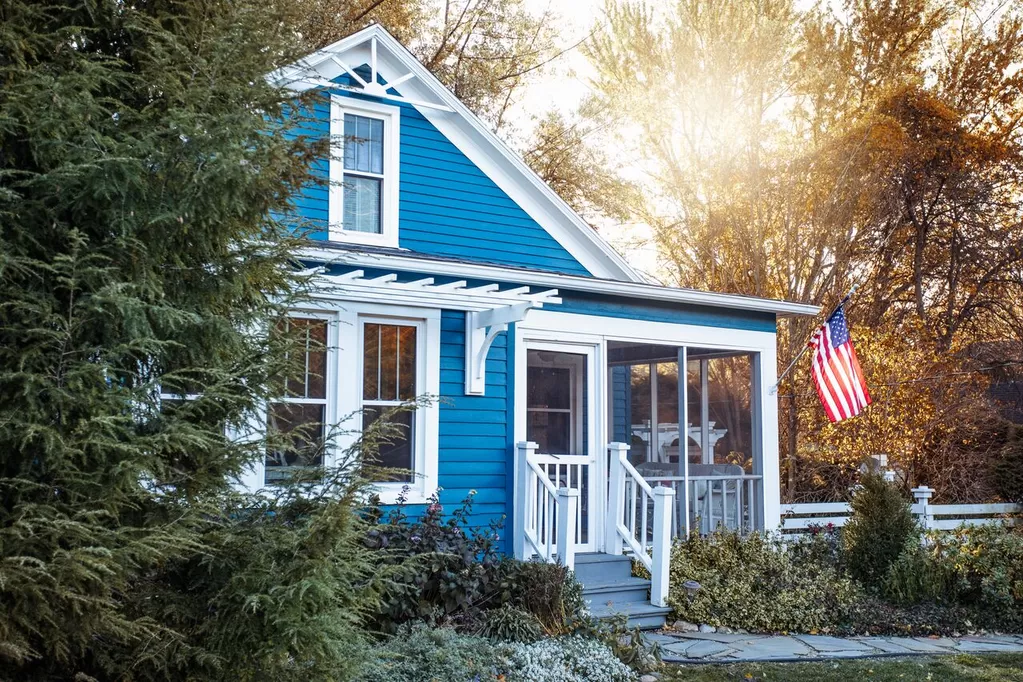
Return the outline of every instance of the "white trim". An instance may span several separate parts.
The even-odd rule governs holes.
[[[586,396],[582,403],[588,406],[585,420],[580,410],[580,423],[574,428],[579,429],[573,437],[581,437],[582,422],[586,423],[585,440],[589,451],[580,454],[589,457],[589,486],[587,498],[588,522],[588,537],[586,543],[576,542],[576,552],[601,551],[604,545],[604,526],[606,495],[599,492],[607,489],[603,456],[606,451],[606,443],[603,435],[606,410],[606,349],[601,339],[565,332],[551,338],[529,333],[520,322],[515,325],[514,427],[515,443],[526,441],[527,421],[528,350],[541,350],[585,356],[582,365],[585,375],[577,373],[575,390],[580,392],[585,385]],[[522,492],[516,488],[514,509],[521,510],[518,499]],[[516,518],[515,528],[523,532],[523,517]],[[516,455],[514,475],[518,476],[518,469],[522,464]]]
[[[412,105],[516,202],[593,275],[640,283],[644,279],[547,185],[477,117],[402,45],[379,24],[374,24],[315,52],[296,63],[270,74],[267,80],[298,92],[326,86],[340,90],[347,89],[327,83],[347,71],[346,64],[375,63],[377,71],[388,83],[402,80],[402,97],[387,95],[385,99],[399,99]]]
[[[329,237],[333,241],[389,247],[397,247],[399,238],[399,214],[400,108],[332,94],[330,98],[330,141],[328,208]],[[381,191],[381,233],[369,233],[345,230],[343,226],[344,166],[344,117],[346,112],[383,121],[383,160],[384,168]]]
[[[552,286],[567,290],[647,300],[652,300],[769,313],[782,316],[797,315],[815,316],[821,311],[820,306],[780,300],[637,283],[633,283],[579,276],[535,271],[390,254],[380,254],[312,245],[301,248],[300,257],[326,263],[333,263],[494,281],[511,282],[540,286]]]
[[[440,396],[440,351],[441,311],[436,309],[347,302],[336,300],[324,301],[289,312],[289,316],[328,320],[327,399],[326,419],[328,429],[336,424],[341,432],[332,449],[325,452],[325,466],[336,465],[338,454],[353,444],[361,430],[362,374],[361,331],[363,321],[367,319],[416,324],[422,333],[417,333],[417,396]],[[416,441],[415,446],[416,478],[410,485],[408,501],[411,505],[425,503],[437,487],[439,451],[439,404],[433,403],[416,411]],[[236,482],[240,489],[251,493],[268,487],[265,481],[265,460],[261,459],[243,472]],[[394,504],[404,484],[380,483],[376,490],[384,504]],[[236,436],[243,439],[263,433],[266,427],[265,408],[255,415],[246,432]]]
[[[515,395],[519,396],[526,388],[526,347],[529,342],[569,340],[576,343],[598,344],[600,351],[594,378],[607,381],[606,341],[627,341],[670,345],[707,347],[754,354],[753,376],[754,386],[753,445],[759,456],[754,458],[760,468],[756,473],[762,474],[763,528],[770,531],[779,528],[781,516],[777,397],[769,392],[777,373],[776,334],[769,332],[718,328],[695,325],[629,320],[625,323],[616,318],[536,310],[524,321],[515,325]],[[595,397],[596,420],[606,419],[608,394],[602,388]],[[514,430],[515,443],[524,440],[526,421],[517,403]],[[607,435],[607,430],[601,421],[597,433]]]
[[[362,328],[365,321],[404,323],[416,323],[422,333],[417,333],[417,395],[439,396],[440,390],[440,309],[434,309],[359,303],[350,303],[345,301],[339,314],[341,325],[339,344],[339,376],[351,378],[341,381],[338,385],[340,415],[356,414],[362,408]],[[439,447],[439,405],[435,403],[416,410],[415,448],[416,476],[410,487],[408,502],[413,505],[425,502],[437,487]],[[379,483],[375,487],[384,504],[395,504],[404,484],[398,483]],[[359,425],[355,425],[351,432],[340,439],[339,447],[342,451],[358,437]]]

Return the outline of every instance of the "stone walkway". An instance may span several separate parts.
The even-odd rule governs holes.
[[[663,631],[645,635],[648,640],[660,644],[663,658],[666,662],[689,663],[723,663],[761,661],[783,662],[823,660],[841,658],[856,658],[973,653],[1023,653],[1023,635],[993,635],[950,638],[906,637],[861,637],[843,638],[819,635],[761,635]]]

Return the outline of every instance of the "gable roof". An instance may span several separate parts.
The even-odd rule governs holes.
[[[403,46],[379,24],[373,24],[269,75],[270,81],[298,92],[316,88],[348,89],[332,81],[345,73],[365,86],[352,91],[411,104],[519,205],[595,277],[631,282],[645,281],[615,250],[580,217],[476,116]],[[371,66],[374,77],[366,81],[353,72],[365,63]],[[388,84],[384,87],[376,82],[377,74]],[[401,95],[392,89],[401,86]]]

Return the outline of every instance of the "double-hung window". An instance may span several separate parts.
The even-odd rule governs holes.
[[[415,411],[394,409],[416,397],[419,347],[418,340],[421,323],[395,322],[384,319],[362,319],[362,417],[364,430],[385,415],[389,422],[397,427],[397,432],[380,445],[379,464],[383,468],[416,471],[416,445],[418,440]],[[402,471],[385,475],[388,481],[412,482],[411,474]]]
[[[334,240],[389,246],[398,246],[398,132],[400,117],[397,107],[363,101],[341,95],[331,95],[331,146],[329,203],[330,237]]]

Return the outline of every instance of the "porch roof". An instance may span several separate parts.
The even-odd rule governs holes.
[[[771,313],[781,317],[818,315],[821,306],[774,299],[712,292],[693,289],[555,273],[505,265],[495,265],[420,254],[405,249],[364,247],[332,242],[319,242],[302,249],[302,257],[317,262],[413,272],[427,272],[438,275],[539,286],[553,286],[566,290],[645,300],[661,301],[738,310]]]

